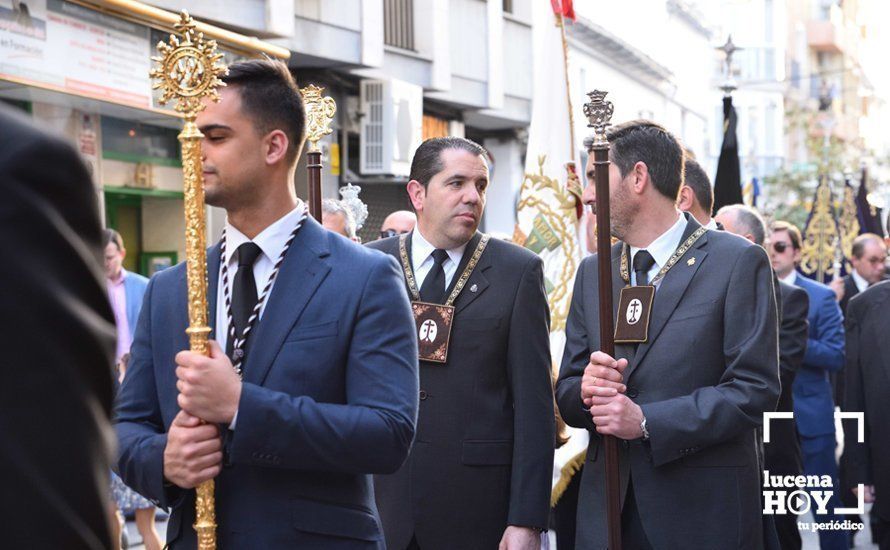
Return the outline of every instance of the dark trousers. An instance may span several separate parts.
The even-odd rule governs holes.
[[[576,531],[578,498],[583,467],[582,466],[575,474],[560,499],[557,503],[553,510],[553,527],[555,532],[558,550],[574,550]]]
[[[890,550],[890,521],[885,520],[875,514],[871,514],[871,522],[872,538],[875,543],[878,544],[879,550]]]
[[[842,506],[839,496],[840,488],[838,468],[835,458],[836,441],[833,433],[811,438],[802,436],[800,439],[805,475],[830,475],[832,479],[832,484],[835,490],[827,505],[828,513],[824,514],[816,514],[813,509],[814,521],[821,523],[837,520],[842,522],[844,518],[833,513],[834,509]],[[820,550],[845,550],[849,548],[848,533],[845,531],[819,530]]]
[[[652,547],[646,535],[636,502],[634,495],[632,478],[629,482],[624,505],[622,511],[621,517],[622,525],[622,545],[625,550],[652,550]]]

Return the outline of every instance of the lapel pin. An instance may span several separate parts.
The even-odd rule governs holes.
[[[696,260],[695,257],[691,257],[687,262],[688,267],[689,266],[693,266],[694,265]]]
[[[477,292],[478,288],[476,284],[473,284],[470,288],[470,292],[474,292],[473,293]]]

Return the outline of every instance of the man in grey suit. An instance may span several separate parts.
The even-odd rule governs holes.
[[[396,256],[408,276],[409,296],[416,303],[453,304],[453,319],[447,357],[421,357],[418,425],[414,444],[406,464],[393,475],[375,477],[376,495],[388,548],[395,550],[415,549],[432,550],[538,549],[540,533],[548,527],[555,428],[549,352],[549,316],[540,257],[527,250],[476,231],[484,209],[489,172],[484,149],[470,140],[451,137],[427,140],[416,151],[407,188],[419,221],[413,232],[373,242],[369,246]],[[425,339],[441,341],[418,323],[422,351]],[[439,320],[437,334],[449,329]]]
[[[613,302],[618,307],[620,290],[626,285],[644,286],[651,281],[655,288],[648,333],[640,344],[616,344],[614,358],[600,352],[597,256],[588,257],[579,267],[567,327],[567,340],[556,391],[560,411],[567,424],[588,429],[591,435],[579,498],[577,549],[604,548],[607,540],[602,435],[612,435],[620,439],[619,453],[623,543],[628,548],[761,548],[764,540],[755,429],[762,424],[763,412],[775,410],[779,393],[777,311],[772,272],[765,250],[726,232],[706,231],[690,216],[679,213],[675,206],[683,172],[683,151],[670,132],[650,121],[633,121],[610,130],[610,190],[612,234],[620,240],[611,250]],[[584,194],[586,204],[597,207],[592,183]],[[588,180],[593,180],[592,154],[587,165]],[[616,306],[620,330],[625,313]]]

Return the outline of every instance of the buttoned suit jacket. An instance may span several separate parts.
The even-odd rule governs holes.
[[[833,392],[828,373],[839,371],[844,365],[844,336],[843,317],[834,292],[827,286],[807,278],[798,273],[794,284],[805,290],[809,297],[809,336],[804,361],[793,382],[794,417],[801,437],[814,437],[835,434]]]
[[[629,359],[624,375],[627,396],[641,406],[650,436],[649,442],[631,441],[618,446],[622,504],[632,475],[635,499],[647,538],[658,548],[761,548],[764,544],[756,428],[762,424],[763,413],[775,410],[779,393],[777,308],[771,267],[765,250],[738,236],[718,231],[706,231],[662,279],[654,298],[648,341],[639,345],[617,344],[615,357]],[[590,430],[590,439],[579,495],[576,549],[604,549],[607,544],[603,443],[581,398],[581,379],[592,352],[600,350],[597,254],[583,260],[577,274],[566,331],[566,345],[556,389],[560,414],[569,425]],[[612,247],[613,316],[618,314],[619,292],[624,285],[620,272],[621,242]],[[684,240],[701,226],[688,214]]]
[[[364,248],[326,230],[307,217],[285,257],[262,316],[251,335],[243,369],[243,383],[234,432],[223,426],[224,466],[216,481],[217,536],[220,548],[283,548],[384,549],[383,535],[373,497],[372,474],[395,471],[405,459],[414,433],[417,407],[417,352],[414,325],[396,262],[384,255]],[[187,347],[186,268],[181,264],[156,274],[150,281],[116,412],[116,426],[120,444],[119,469],[124,482],[162,506],[173,507],[166,536],[172,548],[194,548],[194,491],[165,486],[162,463],[168,428],[178,412],[174,357]],[[217,244],[208,251],[209,311],[215,312],[221,247]]]
[[[29,119],[0,106],[0,254],[4,259],[0,266],[0,349],[4,350],[0,370],[5,378],[0,386],[0,522],[3,526],[2,546],[10,548],[77,548],[102,549],[112,546],[108,520],[109,474],[113,441],[110,419],[112,399],[112,367],[115,337],[114,322],[102,273],[101,228],[95,191],[89,173],[73,147],[61,139],[35,127]]]
[[[496,548],[508,524],[546,529],[548,525],[555,428],[549,347],[549,313],[544,286],[541,259],[526,249],[492,238],[454,305],[456,309],[447,364],[420,363],[420,408],[416,439],[407,463],[393,475],[375,477],[377,497],[389,549],[403,550],[414,535],[423,550],[450,549],[474,550]],[[453,289],[482,235],[477,233],[470,242],[450,285]],[[399,258],[398,236],[374,242],[368,245]]]
[[[852,299],[848,305],[846,327],[846,410],[852,412],[863,412],[865,423],[864,443],[858,444],[854,432],[845,438],[849,449],[845,453],[849,458],[852,484],[862,483],[875,485],[876,498],[873,512],[885,521],[890,521],[890,434],[890,340],[890,317],[887,312],[890,307],[890,281],[885,281],[870,287]]]

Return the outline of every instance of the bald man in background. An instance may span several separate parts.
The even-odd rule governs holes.
[[[381,227],[380,238],[385,238],[397,235],[408,233],[412,231],[416,225],[417,219],[416,215],[412,212],[405,210],[400,210],[391,213],[385,219]]]

